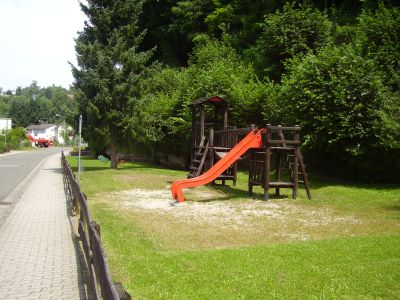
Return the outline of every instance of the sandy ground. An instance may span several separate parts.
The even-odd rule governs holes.
[[[113,196],[122,200],[119,205],[124,208],[133,208],[160,213],[167,213],[178,218],[192,218],[214,223],[216,222],[225,223],[226,220],[230,220],[229,224],[241,226],[250,223],[259,218],[268,219],[272,221],[283,221],[287,219],[297,219],[302,224],[308,226],[325,226],[330,224],[345,223],[349,223],[356,224],[362,222],[354,216],[337,216],[331,210],[327,209],[310,210],[295,204],[290,204],[286,201],[279,202],[263,201],[208,201],[212,195],[205,193],[198,195],[199,201],[193,202],[174,203],[171,199],[170,191],[166,189],[164,190],[149,190],[133,189],[135,190],[123,191],[113,194]],[[205,201],[201,201],[202,197]]]

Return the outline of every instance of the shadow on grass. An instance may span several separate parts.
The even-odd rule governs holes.
[[[110,162],[102,162],[92,157],[81,157],[81,163],[83,167],[83,171],[88,172],[92,171],[96,171],[111,170],[110,166],[111,166]],[[133,170],[159,169],[166,169],[159,166],[147,163],[137,162],[126,162],[126,163],[119,165],[117,169],[114,169],[114,171]],[[77,158],[74,165],[75,166],[71,166],[72,170],[76,172],[78,168],[75,164],[77,164]]]
[[[397,183],[365,183],[361,182],[342,179],[316,173],[312,173],[314,174],[309,175],[310,186],[312,190],[317,190],[321,188],[339,186],[351,188],[367,189],[374,190],[391,190],[400,189],[400,183],[396,184]]]
[[[340,187],[362,189],[366,190],[389,191],[400,189],[400,184],[364,183],[353,181],[340,179],[333,177],[312,172],[309,176],[311,193],[316,192],[327,187]],[[213,185],[208,186],[216,191],[223,192],[226,196],[217,199],[220,201],[243,198],[245,198],[264,201],[262,190],[253,192],[253,197],[249,195],[246,187],[237,188],[237,187]],[[133,170],[164,170],[169,171],[170,169],[149,163],[139,162],[128,162],[119,166],[114,172],[121,172]],[[84,172],[99,171],[103,171],[110,170],[110,163],[103,163],[95,158],[91,157],[82,157],[82,164],[84,168]],[[280,199],[291,199],[291,190],[287,191],[283,189],[284,196],[276,196],[274,189],[271,189],[269,199],[273,200]],[[186,178],[175,177],[175,176],[171,174],[171,179],[166,182],[171,185],[173,181]],[[242,173],[239,180],[245,180],[247,183],[247,172],[239,172]],[[77,161],[75,160],[72,168],[74,172],[77,172]],[[298,189],[304,189],[301,184]],[[281,178],[284,180],[288,180],[288,178]],[[272,178],[275,178],[272,173]]]
[[[269,201],[264,199],[264,194],[253,191],[253,195],[250,195],[247,190],[239,189],[238,188],[226,185],[225,186],[221,185],[209,185],[208,187],[216,191],[226,194],[226,196],[217,199],[218,201],[222,201],[238,199],[247,199],[263,201]],[[279,196],[270,193],[269,196],[269,200],[285,199],[289,198],[288,197],[284,195],[279,195]],[[215,199],[211,199],[209,200],[202,200],[202,202],[216,201]]]
[[[395,204],[393,205],[383,205],[382,207],[387,210],[393,211],[400,212],[400,204]]]

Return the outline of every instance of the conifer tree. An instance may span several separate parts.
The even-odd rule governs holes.
[[[131,113],[138,95],[138,82],[145,75],[153,51],[140,51],[139,47],[146,32],[138,30],[138,20],[142,11],[143,0],[88,0],[85,5],[81,3],[81,8],[88,19],[85,23],[83,31],[79,32],[76,42],[76,48],[78,67],[72,66],[72,71],[75,78],[74,86],[77,90],[77,97],[80,104],[80,109],[84,116],[86,136],[90,141],[98,141],[102,136],[107,141],[110,149],[111,163],[111,168],[117,168],[117,146],[121,140],[124,124]]]

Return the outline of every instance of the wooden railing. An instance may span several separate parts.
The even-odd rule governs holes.
[[[65,157],[64,152],[62,152],[62,163],[64,171],[64,181],[71,200],[72,211],[73,215],[79,213],[78,230],[84,254],[89,276],[89,289],[93,299],[120,300],[131,299],[131,296],[125,291],[120,283],[113,282],[111,276],[100,237],[100,227],[95,221],[91,220],[90,213],[86,197],[82,192],[78,183]]]
[[[214,131],[214,141],[213,145],[215,149],[222,148],[233,148],[241,139],[242,138],[254,129],[254,127],[249,127],[249,128],[227,129],[226,130]]]

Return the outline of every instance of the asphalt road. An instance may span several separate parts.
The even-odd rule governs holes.
[[[32,171],[43,159],[53,154],[57,153],[61,153],[61,148],[51,147],[53,148],[46,148],[38,150],[30,151],[25,152],[8,156],[0,157],[0,205],[7,197]]]

